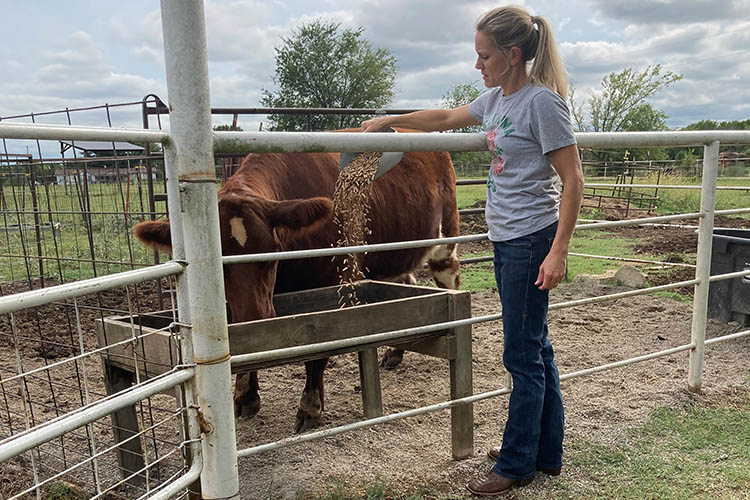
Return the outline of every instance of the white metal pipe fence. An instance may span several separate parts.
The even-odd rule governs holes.
[[[750,270],[710,277],[710,245],[713,225],[718,157],[718,137],[703,133],[658,133],[653,134],[614,134],[578,135],[579,145],[586,146],[604,142],[611,147],[646,145],[660,145],[664,146],[705,144],[705,158],[700,212],[647,218],[636,220],[594,223],[577,226],[575,230],[585,230],[699,218],[699,234],[703,233],[703,242],[699,246],[696,279],[671,284],[551,305],[552,310],[688,286],[696,285],[693,314],[692,341],[688,344],[572,373],[561,375],[561,380],[586,375],[688,350],[691,354],[688,388],[699,392],[702,379],[708,282],[750,276]],[[233,356],[233,363],[241,364],[304,354],[320,353],[344,347],[361,346],[388,339],[393,341],[428,331],[435,331],[457,326],[501,319],[500,314],[462,320],[362,337],[238,356]],[[438,411],[455,405],[508,393],[509,388],[479,395],[324,430],[305,436],[298,436],[238,451],[242,457],[339,433],[432,411]],[[290,257],[340,255],[343,249],[350,253],[433,245],[435,241],[424,240],[419,242],[373,245],[369,246],[292,252],[273,255],[234,256],[224,259],[225,264],[265,260],[286,254]],[[330,135],[318,143],[302,132],[299,136],[299,147],[307,151],[348,150],[344,134]],[[380,142],[370,147],[358,144],[351,150],[423,150],[407,134],[399,134],[401,141],[398,145]],[[259,150],[288,151],[296,150],[292,139],[287,136],[282,144],[272,144],[268,141],[259,144]],[[750,134],[730,132],[720,138],[730,142],[750,143]],[[741,332],[735,335],[714,339],[712,343],[744,337],[749,332]],[[446,239],[445,243],[475,241],[471,236]],[[237,138],[235,143],[245,140],[257,141],[256,133]],[[735,209],[726,213],[747,213],[750,209]],[[424,149],[435,146],[425,143]]]

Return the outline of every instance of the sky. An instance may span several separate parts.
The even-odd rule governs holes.
[[[721,121],[750,119],[750,0],[526,0],[513,3],[550,20],[576,96],[581,99],[600,88],[602,77],[629,67],[639,70],[660,63],[665,70],[684,75],[683,79],[655,95],[649,102],[666,113],[668,127],[676,129],[702,119]],[[363,36],[376,48],[388,49],[397,59],[396,93],[391,108],[434,108],[455,85],[471,83],[481,86],[480,73],[475,69],[474,28],[478,16],[501,3],[482,0],[205,0],[211,100],[213,107],[259,107],[262,89],[274,90],[274,49],[300,25],[316,19],[335,20],[344,28],[363,28]],[[85,0],[0,0],[4,23],[0,35],[0,121],[15,115],[136,101],[154,93],[167,102],[159,1],[151,0],[103,1]],[[111,109],[109,118],[103,111],[72,114],[73,124],[99,126],[142,127],[140,112],[136,106]],[[257,130],[264,117],[245,115],[238,123],[246,130]],[[65,123],[66,115],[36,116],[37,122]],[[228,123],[230,118],[217,116],[215,124]]]

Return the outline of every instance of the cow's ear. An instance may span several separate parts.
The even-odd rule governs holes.
[[[170,227],[169,220],[163,218],[162,220],[141,222],[134,227],[135,236],[145,245],[160,250],[171,253],[172,249]]]
[[[331,199],[323,197],[318,197],[307,199],[299,199],[276,202],[268,215],[271,224],[275,227],[282,227],[294,230],[311,228],[330,219],[332,212],[332,203]]]

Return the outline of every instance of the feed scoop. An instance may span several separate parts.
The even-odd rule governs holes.
[[[399,163],[403,157],[403,152],[383,152],[377,169],[373,178],[373,180],[377,179]],[[339,172],[343,171],[355,158],[362,154],[361,152],[341,152],[338,166],[339,168]],[[381,132],[387,132],[396,133],[394,129],[389,128]]]

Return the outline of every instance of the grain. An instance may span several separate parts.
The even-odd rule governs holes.
[[[372,233],[370,226],[371,220],[369,216],[372,183],[379,164],[382,153],[369,152],[358,155],[339,175],[335,186],[333,202],[334,215],[333,219],[337,229],[337,240],[335,247],[363,245],[367,244],[367,239]],[[359,304],[356,294],[355,282],[364,278],[366,269],[361,268],[361,256],[356,254],[348,254],[344,256],[337,256],[333,259],[337,264],[337,272],[339,276],[338,303],[340,308]]]

